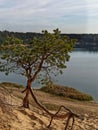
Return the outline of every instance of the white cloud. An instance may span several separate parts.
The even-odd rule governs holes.
[[[81,0],[83,1],[75,0],[24,0],[0,0],[0,25],[8,27],[12,29],[15,29],[14,25],[16,28],[20,29],[24,27],[25,29],[23,30],[27,31],[25,30],[29,31],[30,27],[32,27],[35,29],[34,31],[38,30],[38,26],[39,27],[39,32],[42,27],[46,28],[45,27],[49,29],[50,28],[57,27],[55,26],[60,27],[66,30],[66,29],[68,30],[68,27],[72,27],[72,31],[73,32],[80,28],[80,32],[82,30],[83,32],[83,23],[84,25],[84,29],[86,24],[86,19],[89,19],[89,22],[92,17],[96,17],[96,20],[98,20],[97,18],[98,14],[98,0]],[[65,27],[66,25],[67,27],[67,28]],[[71,29],[71,28],[69,29],[70,31]],[[74,24],[71,23],[73,22]],[[81,25],[82,23],[82,27]],[[78,24],[78,28],[77,26]],[[73,27],[71,26],[75,26]],[[74,29],[75,28],[77,29]],[[85,32],[85,29],[84,30]]]

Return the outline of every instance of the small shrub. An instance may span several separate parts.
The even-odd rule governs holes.
[[[67,87],[65,86],[54,85],[50,86],[46,86],[41,88],[40,90],[48,93],[55,94],[53,95],[64,97],[78,100],[83,101],[89,101],[93,100],[93,97],[87,94],[81,92],[73,88]]]

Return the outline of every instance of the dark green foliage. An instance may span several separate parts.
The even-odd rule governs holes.
[[[66,35],[67,36],[71,38],[72,39],[77,39],[78,40],[78,44],[74,45],[77,47],[87,48],[94,47],[98,47],[98,34],[61,34],[62,37]],[[0,30],[0,44],[5,42],[5,40],[9,37],[15,37],[19,39],[23,39],[21,40],[25,43],[30,43],[35,36],[40,37],[44,36],[43,35],[42,33],[29,32],[25,33],[21,32],[15,32],[3,31],[1,32]]]
[[[47,92],[58,96],[74,99],[84,101],[89,101],[94,99],[90,96],[90,95],[82,93],[83,92],[80,92],[77,90],[76,89],[64,86],[54,85],[51,85],[43,87],[39,90],[45,91],[43,92]]]
[[[7,45],[12,44],[10,45],[15,44],[22,44],[23,42],[23,40],[21,40],[18,38],[13,37],[15,36],[11,37],[8,36],[6,40],[3,44]]]
[[[41,32],[44,34],[40,37],[38,36],[34,37],[30,43],[23,43],[23,41],[13,36],[11,37],[7,37],[7,38],[4,44],[2,44],[0,49],[1,51],[1,58],[0,71],[4,71],[6,73],[4,74],[9,74],[11,72],[16,72],[27,77],[27,79],[30,79],[32,83],[36,78],[39,78],[44,79],[45,82],[50,80],[50,71],[54,74],[58,72],[61,73],[62,73],[62,69],[66,68],[66,61],[69,61],[70,55],[69,57],[69,52],[71,52],[76,40],[70,39],[69,37],[65,36],[61,37],[59,29],[57,29],[52,32],[54,33],[50,33],[46,30]],[[43,71],[45,73],[40,73]]]

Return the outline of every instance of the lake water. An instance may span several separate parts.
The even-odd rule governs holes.
[[[81,91],[89,94],[93,96],[96,101],[98,101],[98,51],[90,51],[82,49],[77,49],[71,53],[71,57],[69,62],[67,64],[67,70],[66,68],[63,72],[63,75],[58,75],[55,79],[56,84],[59,84],[68,86],[73,87]],[[19,75],[13,74],[11,74],[7,76],[4,75],[4,73],[0,73],[0,82],[13,82],[25,85],[26,87],[26,79],[23,77]],[[36,82],[35,85],[36,87]]]

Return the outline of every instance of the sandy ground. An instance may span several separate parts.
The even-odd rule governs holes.
[[[34,103],[33,99],[30,96],[30,109],[25,109],[22,107],[21,107],[24,94],[21,93],[21,89],[15,89],[17,88],[5,90],[5,88],[0,87],[0,130],[64,130],[66,122],[66,120],[62,119],[55,119],[52,124],[50,128],[47,128],[47,124],[48,125],[50,121],[50,117]],[[44,104],[54,110],[49,110],[54,113],[55,113],[56,110],[58,106],[63,105],[69,108],[74,112],[80,115],[84,118],[84,120],[76,119],[75,118],[74,130],[98,130],[98,104],[94,102],[82,102],[70,100],[67,100],[63,98],[57,97],[54,96],[46,93],[35,90],[34,92],[42,104]],[[69,130],[71,123],[71,121],[68,129]]]

